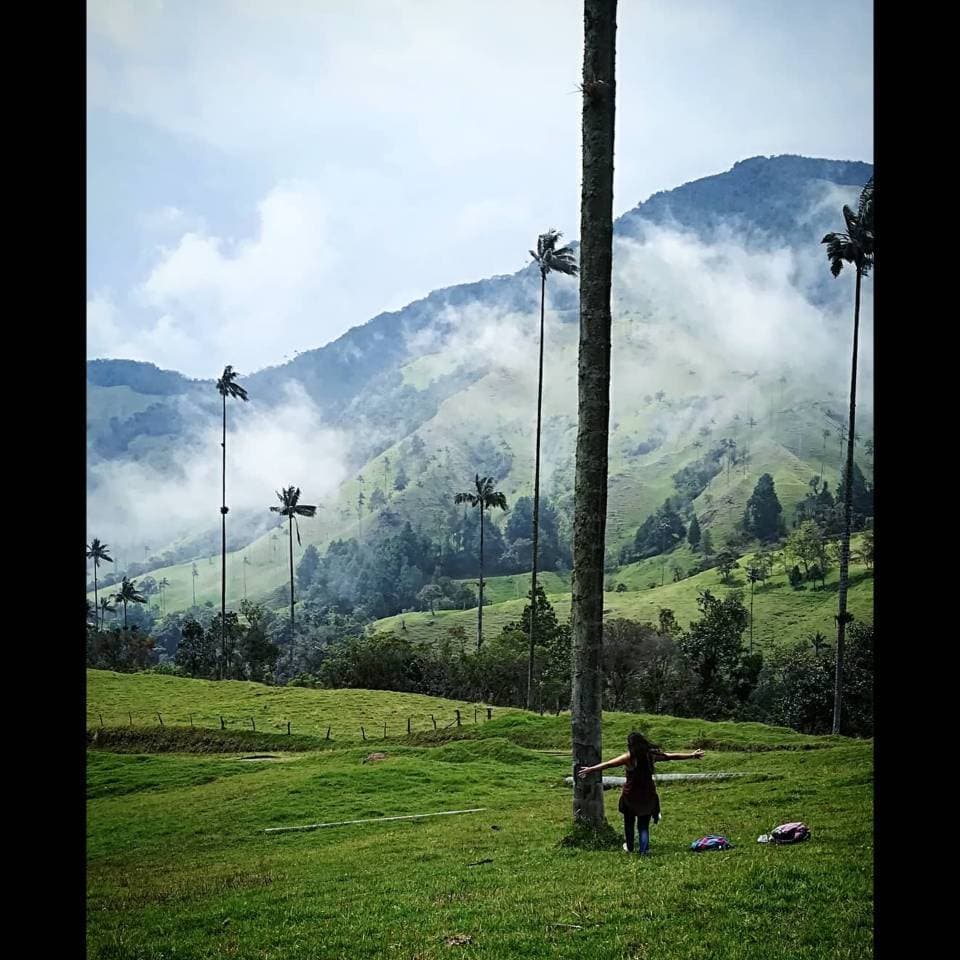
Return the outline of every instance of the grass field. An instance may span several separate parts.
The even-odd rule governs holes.
[[[88,752],[88,956],[105,960],[166,960],[231,956],[248,958],[541,958],[863,958],[872,956],[872,743],[808,737],[776,728],[606,714],[605,754],[619,750],[626,731],[640,724],[668,750],[708,743],[704,760],[674,765],[669,772],[721,770],[754,774],[734,780],[662,784],[663,822],[652,829],[652,856],[641,861],[617,851],[584,852],[558,846],[570,819],[569,759],[539,751],[569,748],[569,720],[500,710],[492,722],[462,729],[464,740],[434,735],[387,741],[384,762],[363,764],[370,747],[358,743],[296,754],[273,751],[276,761],[246,762],[237,755],[134,755],[95,750]],[[156,705],[172,713],[214,699],[217,707],[240,715],[258,691],[248,684],[217,684],[90,672],[88,702],[125,703],[145,714]],[[365,709],[382,715],[411,708],[414,698],[363,691],[262,690],[299,723],[321,713],[349,727]],[[475,808],[483,812],[431,819],[355,825],[304,833],[264,834],[269,827]],[[758,834],[794,818],[810,825],[814,839],[796,847],[775,849],[755,843]],[[709,832],[723,832],[737,845],[733,851],[695,855],[687,850],[692,839]],[[606,793],[607,818],[617,827],[616,793]]]

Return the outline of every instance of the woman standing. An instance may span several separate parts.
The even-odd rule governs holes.
[[[627,739],[628,752],[598,765],[579,768],[578,777],[585,778],[591,774],[617,766],[626,766],[626,782],[621,793],[618,808],[624,818],[625,852],[629,853],[634,850],[634,824],[639,828],[640,855],[646,855],[649,847],[649,825],[652,816],[656,824],[660,818],[660,803],[653,777],[655,761],[701,759],[705,752],[699,750],[684,754],[667,754],[651,743],[639,732],[632,732]]]

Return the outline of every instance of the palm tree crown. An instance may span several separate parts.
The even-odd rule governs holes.
[[[107,543],[101,543],[98,538],[94,538],[89,545],[86,545],[86,558],[93,560],[95,568],[102,562],[114,562],[108,552],[110,548]]]
[[[222,397],[238,398],[244,401],[249,400],[248,395],[246,390],[236,382],[236,378],[240,375],[230,365],[226,365],[222,375],[217,381],[215,386]]]
[[[282,516],[289,517],[296,527],[298,545],[302,543],[299,532],[299,528],[295,518],[298,516],[311,517],[315,516],[317,509],[316,505],[299,504],[301,492],[300,488],[292,486],[277,491],[277,496],[280,501],[280,506],[274,505],[269,508],[271,512],[276,512]]]
[[[846,233],[836,232],[827,233],[821,242],[827,245],[827,256],[830,262],[831,272],[835,278],[839,275],[845,262],[856,266],[862,275],[867,275],[874,264],[874,179],[872,176],[862,189],[856,214],[845,204],[842,210],[847,229]]]
[[[466,503],[472,506],[478,506],[485,510],[494,507],[505,510],[508,508],[505,496],[502,492],[494,490],[494,479],[490,477],[480,478],[478,473],[475,477],[475,490],[458,493],[454,498],[454,504]]]
[[[556,245],[563,233],[551,228],[546,233],[539,235],[537,243],[537,251],[529,251],[540,270],[542,277],[546,276],[549,272],[554,271],[570,275],[576,275],[578,270],[573,254],[572,249],[569,245],[556,250]]]

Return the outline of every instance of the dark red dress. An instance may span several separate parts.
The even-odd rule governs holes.
[[[653,816],[659,813],[660,804],[653,775],[655,761],[665,758],[661,752],[655,751],[648,754],[635,765],[626,767],[626,781],[619,800],[618,808],[621,814],[631,814],[635,816]]]

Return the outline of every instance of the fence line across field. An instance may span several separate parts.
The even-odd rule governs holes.
[[[118,726],[149,728],[166,728],[171,724],[197,728],[193,713],[188,714],[186,720],[167,715],[165,722],[163,713],[154,710],[150,715],[156,722],[136,723],[132,712],[126,711],[127,723],[117,723]],[[357,726],[362,742],[392,739],[388,735],[389,721],[378,720],[374,721],[365,720]],[[240,717],[231,718],[218,714],[219,730],[225,730],[230,726],[240,727],[249,724],[251,732],[257,732],[256,717],[251,714]],[[261,716],[261,732],[282,734],[285,726],[287,736],[294,733],[291,720],[275,721]],[[454,726],[458,727],[464,726],[464,714],[469,715],[467,710],[455,709],[453,719],[439,727],[436,714],[429,715],[433,731],[444,731]],[[325,730],[324,740],[333,740],[331,724],[309,724],[307,729],[296,731],[298,735],[319,736]],[[431,726],[425,726],[420,730],[414,730],[415,719],[409,716],[405,718],[396,718],[396,723],[406,730],[393,739],[408,737],[417,732],[430,732]],[[494,707],[476,704],[473,709],[473,724],[482,723],[492,720]],[[100,729],[106,727],[103,711],[96,711]],[[374,730],[383,730],[380,738],[367,735],[367,726]],[[215,725],[201,725],[201,729],[216,729]],[[264,729],[271,724],[272,728]]]

